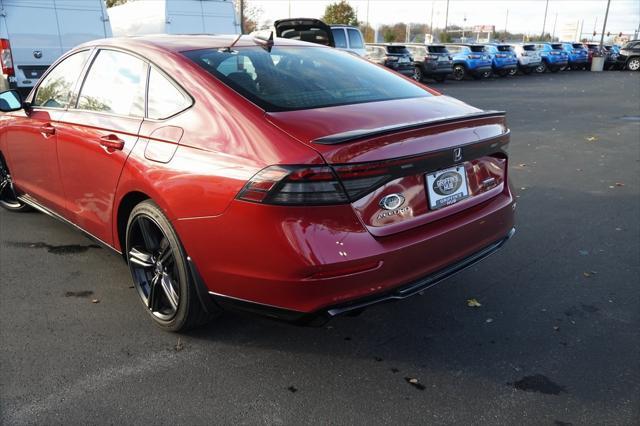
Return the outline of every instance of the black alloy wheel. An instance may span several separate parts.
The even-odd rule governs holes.
[[[538,73],[544,73],[546,72],[548,67],[546,63],[547,62],[542,61],[536,68],[535,71]]]
[[[513,76],[517,75],[518,69],[516,68],[511,68],[513,69],[509,69],[508,74],[509,76]]]
[[[165,329],[172,331],[183,331],[206,322],[209,317],[199,300],[188,269],[187,258],[175,232],[169,221],[155,203],[149,200],[139,203],[133,210],[128,221],[126,239],[126,248],[127,258],[134,284],[141,301],[156,324]]]
[[[30,210],[29,206],[18,199],[14,187],[11,175],[5,162],[3,157],[0,154],[0,206],[8,210],[17,212]]]
[[[423,72],[420,66],[416,66],[414,69],[414,72],[412,76],[415,81],[420,82],[423,80]]]
[[[462,81],[465,77],[466,71],[464,66],[460,64],[457,64],[453,66],[453,71],[452,75],[454,80],[458,81]]]

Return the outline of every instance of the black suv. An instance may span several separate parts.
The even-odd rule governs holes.
[[[448,74],[453,73],[453,59],[444,45],[407,44],[406,46],[413,57],[414,71],[413,77],[417,81],[421,81],[425,78],[432,78],[438,82],[444,82]]]
[[[372,62],[383,65],[395,71],[407,76],[413,76],[414,70],[413,60],[409,51],[405,45],[391,44],[366,44],[366,58]]]
[[[618,56],[616,64],[619,68],[623,69],[625,68],[632,71],[640,71],[640,40],[631,40],[622,47]]]

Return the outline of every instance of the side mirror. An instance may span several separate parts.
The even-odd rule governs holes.
[[[0,93],[0,112],[6,112],[17,111],[23,109],[23,104],[21,95],[15,90],[11,90]]]

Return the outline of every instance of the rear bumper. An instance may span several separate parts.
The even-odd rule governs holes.
[[[303,317],[320,312],[342,313],[345,306],[360,305],[362,301],[393,298],[407,294],[407,289],[421,283],[420,288],[425,288],[449,275],[441,273],[506,237],[514,226],[514,200],[506,184],[503,191],[491,199],[434,222],[384,237],[375,237],[365,229],[348,204],[342,208],[287,208],[235,201],[223,215],[217,217],[174,221],[174,225],[188,254],[193,261],[211,295],[227,304],[241,305],[284,313],[289,317]]]
[[[210,292],[210,296],[217,304],[225,309],[242,311],[254,313],[290,322],[311,325],[320,325],[334,317],[360,311],[374,305],[409,298],[443,281],[483,260],[498,251],[515,233],[515,228],[511,228],[506,236],[492,243],[467,257],[426,276],[399,286],[389,291],[340,304],[326,307],[314,312],[306,313],[284,309],[272,306],[258,304],[223,296]]]

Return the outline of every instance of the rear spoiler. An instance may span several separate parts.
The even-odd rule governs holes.
[[[393,133],[417,129],[424,127],[447,124],[460,121],[471,120],[480,118],[501,117],[505,116],[507,112],[501,111],[495,111],[484,111],[457,116],[433,119],[434,120],[419,121],[381,127],[370,129],[361,129],[338,133],[318,138],[311,142],[326,145],[334,145],[361,139],[380,136]]]

